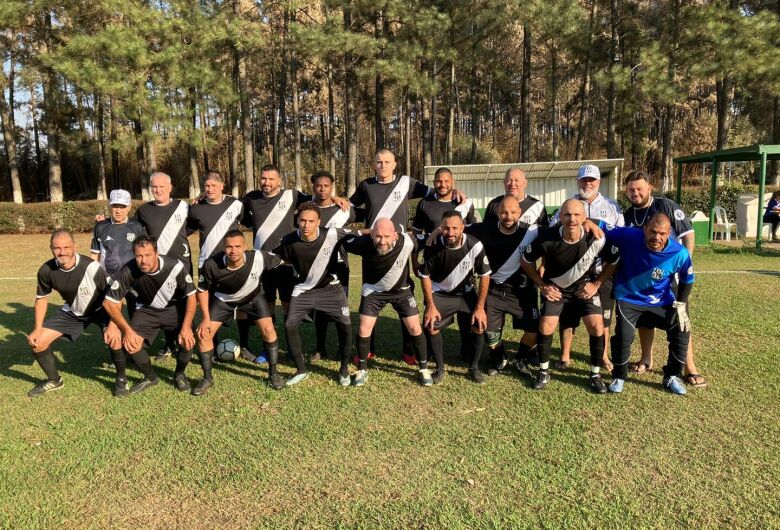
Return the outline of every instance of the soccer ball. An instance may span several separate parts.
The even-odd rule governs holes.
[[[216,354],[219,359],[223,361],[233,361],[237,360],[240,354],[240,346],[234,339],[224,339],[216,345]]]

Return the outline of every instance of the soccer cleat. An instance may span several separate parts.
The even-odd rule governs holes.
[[[365,385],[368,379],[368,370],[359,370],[354,374],[353,385],[357,387]]]
[[[280,374],[276,373],[269,377],[268,383],[274,390],[279,390],[285,387],[285,380]]]
[[[192,389],[191,394],[194,396],[200,396],[205,394],[213,385],[213,380],[211,379],[204,378]]]
[[[492,377],[493,376],[497,375],[503,371],[509,362],[505,359],[498,364],[493,367],[492,367],[487,371],[487,375]]]
[[[664,387],[674,394],[679,395],[684,395],[688,393],[682,381],[679,377],[675,376],[668,376],[663,378],[663,383]]]
[[[604,394],[608,391],[606,385],[600,375],[592,375],[590,379],[590,387],[593,392],[599,394]]]
[[[115,384],[115,389],[113,393],[114,397],[125,397],[129,395],[128,387],[128,383],[126,379],[121,379],[117,378]]]
[[[142,392],[149,388],[158,384],[158,379],[152,380],[145,378],[134,385],[130,388],[129,393],[132,394],[137,394]]]
[[[186,375],[181,373],[175,375],[174,380],[174,384],[175,388],[179,391],[190,391],[190,382]]]
[[[538,375],[533,385],[534,389],[539,390],[543,389],[550,381],[551,378],[548,370],[540,370]]]
[[[166,345],[163,349],[159,351],[157,355],[154,357],[154,361],[157,362],[161,362],[166,360],[172,357],[172,353],[173,353],[170,348]]]
[[[61,389],[65,385],[61,377],[58,381],[45,380],[41,382],[28,392],[28,397],[36,397],[55,390]]]
[[[433,382],[430,369],[425,368],[419,371],[420,375],[421,385],[425,387],[432,386]]]
[[[413,355],[407,353],[403,353],[402,356],[402,360],[408,365],[412,366],[416,366],[417,364],[417,358]]]
[[[486,381],[485,375],[478,369],[469,369],[469,374],[475,383],[480,384],[484,384]]]
[[[350,386],[351,382],[351,378],[349,374],[350,373],[342,374],[340,372],[338,382],[339,380],[339,385],[343,387],[347,387]]]
[[[249,348],[241,347],[240,350],[239,357],[249,362],[255,362],[257,358],[251,351]]]
[[[514,367],[518,374],[526,378],[532,378],[532,374],[530,370],[526,364],[522,360],[516,359],[514,363]]]
[[[616,393],[620,393],[623,391],[625,383],[625,379],[615,378],[608,387],[609,392]]]
[[[442,383],[446,373],[444,369],[438,369],[433,373],[432,378],[432,382],[435,386]]]
[[[300,373],[297,373],[292,377],[286,381],[286,386],[292,386],[299,383],[303,381],[309,377],[309,372],[304,372]]]

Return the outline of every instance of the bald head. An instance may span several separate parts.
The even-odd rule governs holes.
[[[565,200],[561,208],[561,214],[568,212],[572,212],[572,211],[584,214],[584,207],[582,203],[579,199],[570,198],[570,199]]]
[[[392,221],[387,218],[378,218],[375,222],[371,230],[371,234],[375,247],[379,255],[384,255],[390,252],[394,246],[398,238],[398,234]]]
[[[561,207],[559,217],[561,223],[565,230],[569,230],[571,234],[579,233],[580,227],[586,219],[584,208],[581,202],[577,199],[567,199]]]
[[[150,189],[156,203],[166,205],[170,200],[172,189],[172,183],[171,178],[168,174],[161,172],[154,172],[150,178]]]
[[[666,246],[671,233],[671,221],[664,213],[657,213],[652,216],[643,227],[645,243],[648,249],[658,252],[662,251]]]
[[[510,195],[506,195],[499,203],[499,222],[501,227],[506,231],[514,230],[515,225],[520,218],[522,212],[521,210],[519,201],[514,197]]]
[[[527,181],[524,170],[517,168],[510,168],[505,172],[504,182],[505,194],[512,196],[520,200],[525,199],[525,192],[527,185]]]

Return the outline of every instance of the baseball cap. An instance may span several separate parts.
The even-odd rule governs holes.
[[[591,164],[587,164],[579,167],[578,173],[577,180],[585,178],[592,178],[598,180],[601,178],[599,170],[597,166]]]
[[[109,201],[109,205],[117,205],[130,206],[131,202],[131,197],[130,193],[126,190],[121,189],[111,190]]]

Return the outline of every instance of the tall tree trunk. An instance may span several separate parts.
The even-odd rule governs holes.
[[[585,135],[585,121],[589,110],[592,52],[592,39],[595,26],[595,22],[597,11],[597,4],[596,0],[591,0],[591,6],[589,20],[588,35],[588,39],[580,93],[580,109],[577,128],[575,155],[575,159],[580,160],[582,156],[583,147]]]
[[[424,166],[428,166],[432,165],[432,158],[431,147],[429,143],[430,137],[430,108],[426,103],[425,98],[418,98],[420,110],[422,116],[421,129],[421,137],[422,157]]]
[[[199,176],[197,150],[196,140],[197,134],[197,104],[196,91],[194,87],[188,88],[189,96],[190,123],[191,127],[188,144],[189,172],[189,180],[188,193],[189,198],[194,198],[200,196]]]
[[[357,85],[353,62],[353,57],[351,53],[345,53],[344,62],[345,66],[344,91],[344,108],[346,132],[345,136],[347,157],[345,185],[345,196],[351,196],[355,191],[357,186],[358,168],[357,110],[357,97],[354,91]],[[351,31],[352,20],[351,5],[345,4],[343,10],[344,27],[346,31]]]
[[[201,126],[201,143],[204,172],[210,171],[208,148],[207,142],[208,138],[208,132],[209,122],[207,121],[206,110],[206,104],[204,99],[200,98],[198,109]],[[198,184],[198,190],[199,188],[199,182]]]
[[[148,173],[147,159],[144,152],[145,142],[143,136],[143,129],[141,119],[134,119],[133,122],[134,132],[134,136],[136,144],[136,160],[139,178],[139,183],[141,187],[141,192],[143,197],[143,192],[144,182]]]
[[[232,106],[224,112],[224,123],[227,140],[227,171],[232,196],[238,196],[239,192],[237,173],[237,151],[235,143],[235,114],[234,105],[230,105]]]
[[[38,107],[37,94],[34,82],[30,89],[30,103],[31,117],[33,128],[36,165],[36,173],[40,176],[42,165],[42,157],[40,143],[40,134],[39,123],[37,115]]]
[[[328,155],[328,167],[331,174],[335,176],[336,174],[336,158],[337,156],[336,147],[335,111],[332,67],[328,65],[327,75],[328,91],[328,143],[327,147]]]
[[[46,113],[47,148],[49,172],[48,186],[51,202],[62,202],[64,198],[62,183],[61,161],[59,145],[59,108],[58,101],[59,93],[56,74],[52,68],[46,67],[43,96]],[[52,30],[51,15],[47,12],[44,18],[46,37],[46,49],[47,53],[52,53]]]
[[[413,176],[411,145],[412,124],[411,113],[411,101],[408,87],[405,91],[404,100],[404,131],[403,144],[405,168],[405,173],[410,176]]]
[[[98,200],[108,200],[108,194],[106,174],[105,151],[105,122],[104,124],[105,111],[103,101],[103,97],[95,93],[94,98],[96,104],[97,120],[97,144],[99,157],[97,191],[96,196]]]
[[[293,133],[294,138],[293,143],[294,175],[294,187],[299,190],[301,189],[302,179],[301,152],[301,137],[299,107],[298,74],[297,70],[298,68],[297,59],[294,51],[291,51],[290,72],[292,107]]]
[[[252,131],[246,65],[246,56],[234,46],[234,56],[235,70],[237,74],[240,109],[240,122],[243,150],[244,161],[243,172],[243,181],[246,192],[255,189],[254,174],[254,153],[252,139]],[[234,8],[239,10],[235,14],[239,16],[248,9],[245,5],[246,0],[234,0],[233,4]]]
[[[109,113],[110,121],[110,129],[109,136],[111,149],[110,150],[111,154],[112,182],[111,189],[122,187],[122,184],[119,172],[119,153],[117,144],[118,136],[117,115],[116,117],[115,100],[113,96],[109,98],[109,105],[110,109]]]
[[[471,96],[471,135],[472,139],[471,146],[470,159],[471,163],[475,163],[477,158],[477,143],[480,133],[479,129],[480,119],[480,110],[478,104],[479,79],[476,67],[472,68],[472,80],[470,88]]]
[[[279,73],[279,82],[277,99],[279,108],[274,151],[275,163],[282,173],[283,183],[284,181],[284,167],[285,162],[284,158],[285,142],[286,116],[287,80],[288,63],[287,58],[286,41],[282,37],[281,66],[281,70]],[[283,35],[287,34],[289,15],[289,11],[285,8],[283,26]]]
[[[453,60],[450,63],[450,74],[449,78],[450,86],[450,94],[448,103],[449,107],[448,112],[448,128],[446,134],[446,164],[451,165],[453,162],[453,146],[455,130],[455,109],[457,97],[455,64]]]
[[[375,140],[376,150],[385,148],[385,86],[384,79],[378,71],[375,76],[375,95],[374,110]],[[385,18],[380,10],[376,15],[375,28],[375,40],[380,41],[385,33]],[[381,52],[379,58],[382,58],[384,54]]]
[[[0,72],[0,122],[2,125],[3,135],[10,176],[13,199],[14,203],[22,204],[23,200],[16,149],[16,131],[13,113],[14,99],[14,60],[12,52],[10,58],[10,69],[7,81],[1,69]],[[8,103],[5,98],[5,87],[8,84],[9,95]]]
[[[433,93],[431,96],[429,121],[430,120],[428,141],[430,150],[430,162],[426,162],[430,165],[435,164],[437,152],[436,139],[436,132],[437,98],[437,94]],[[431,79],[435,79],[436,75],[436,69],[437,65],[435,59],[431,66],[431,70],[430,75]]]
[[[662,123],[663,132],[662,133],[662,149],[660,175],[661,185],[661,191],[665,193],[672,189],[672,182],[673,178],[671,149],[673,139],[674,117],[674,104],[667,104],[664,109],[664,113]]]
[[[717,134],[716,145],[717,150],[725,149],[728,144],[729,131],[732,121],[731,108],[734,96],[734,81],[728,73],[716,81]],[[739,0],[729,0],[729,4],[728,9],[734,11],[739,8]],[[780,12],[780,3],[777,3],[778,9]]]
[[[619,28],[619,19],[618,0],[611,0],[610,7],[610,29],[611,33],[610,40],[609,57],[610,65],[609,69],[610,75],[610,80],[608,88],[607,105],[606,142],[607,154],[607,158],[617,158],[615,143],[616,128],[615,123],[615,112],[617,93],[617,88],[613,77],[618,64]]]
[[[520,158],[521,162],[530,162],[531,142],[531,124],[532,118],[530,96],[531,68],[531,54],[532,50],[531,29],[529,25],[523,26],[523,64],[521,90],[521,123]]]
[[[88,157],[91,146],[91,139],[86,127],[86,121],[84,115],[84,97],[82,92],[76,88],[75,93],[76,111],[79,128],[80,145],[79,150],[81,165],[80,171],[77,174],[79,182],[79,186],[81,190],[92,189],[91,180],[91,168],[89,156]]]
[[[557,68],[558,57],[557,56],[557,50],[552,46],[550,47],[551,63],[551,120],[552,160],[556,161],[558,157],[558,117],[557,94],[558,87]]]

